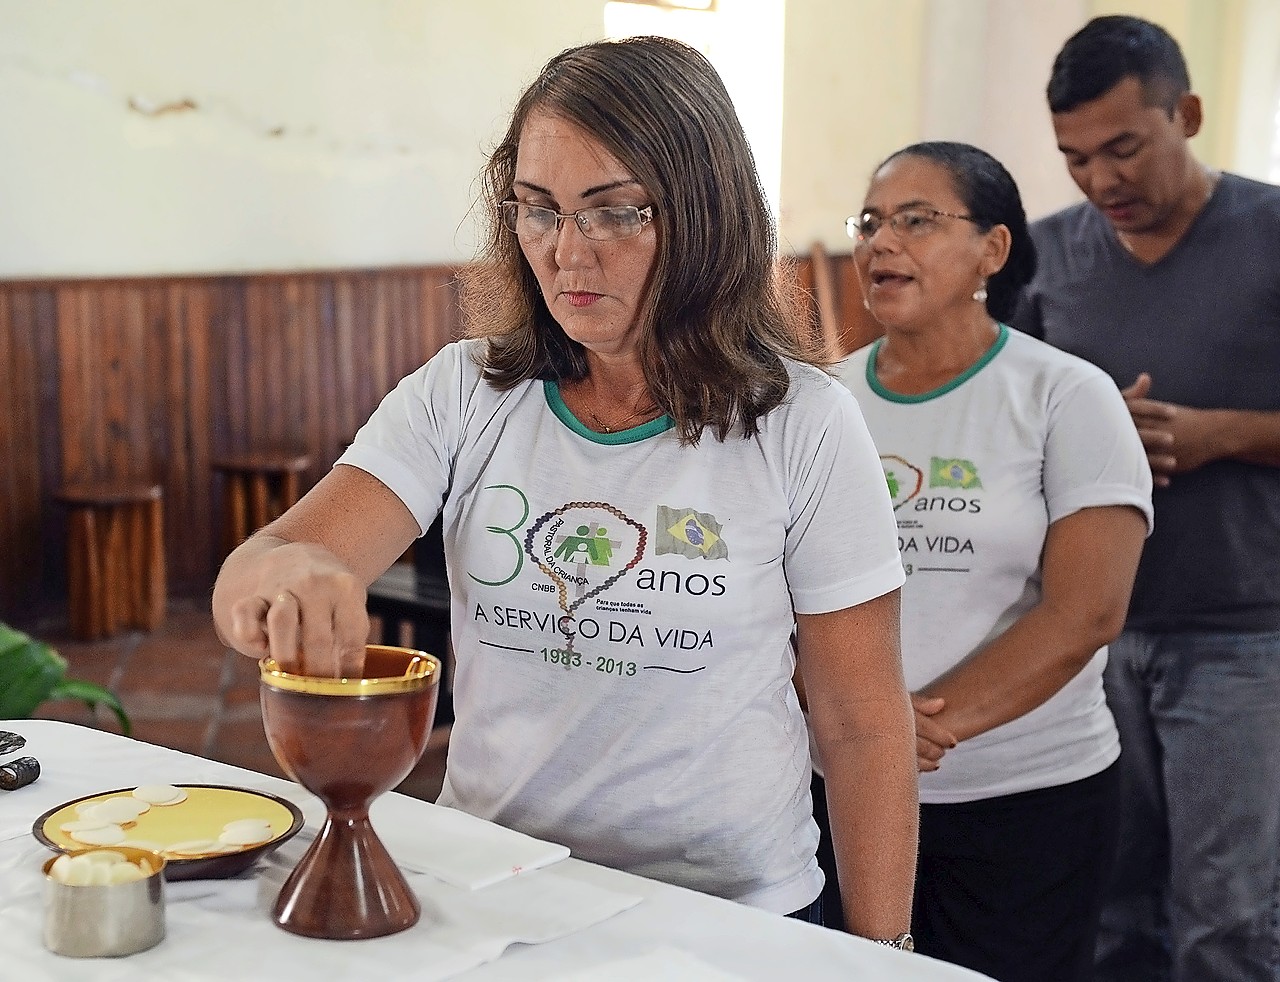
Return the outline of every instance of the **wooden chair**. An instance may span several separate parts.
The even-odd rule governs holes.
[[[400,644],[401,625],[411,626],[413,646],[439,658],[443,667],[435,721],[436,726],[450,724],[453,719],[451,692],[451,659],[449,649],[450,617],[450,596],[445,564],[441,519],[437,518],[426,534],[414,543],[411,562],[403,560],[394,564],[368,588],[367,606],[368,614],[379,619],[381,643]]]
[[[299,498],[298,475],[310,466],[311,459],[308,455],[281,451],[253,451],[242,454],[222,456],[213,460],[212,469],[223,477],[223,551],[226,555],[254,532],[280,515]]]
[[[93,640],[111,636],[123,628],[155,629],[164,619],[167,586],[163,531],[163,486],[141,482],[100,482],[68,484],[54,491],[53,498],[68,507],[67,569],[71,632],[80,639]]]

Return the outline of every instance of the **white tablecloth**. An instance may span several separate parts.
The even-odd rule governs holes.
[[[570,858],[495,886],[467,892],[417,873],[408,879],[423,901],[423,923],[391,938],[352,942],[311,941],[282,932],[269,921],[263,897],[303,851],[302,840],[286,844],[275,858],[237,880],[171,883],[167,937],[158,948],[123,959],[66,959],[48,953],[41,944],[35,884],[45,851],[29,833],[34,820],[47,809],[82,795],[145,783],[215,783],[267,791],[297,802],[313,828],[323,819],[323,809],[307,791],[290,782],[92,729],[51,720],[0,721],[0,728],[22,733],[43,768],[37,783],[0,796],[0,921],[4,922],[3,965],[20,970],[15,977],[48,980],[98,980],[162,975],[168,980],[291,978],[314,972],[325,978],[438,978],[445,974],[468,980],[589,979],[853,979],[870,982],[973,982],[983,976],[921,956],[902,953],[844,934]],[[474,909],[495,946],[494,915],[482,913],[503,900],[503,891],[513,897],[562,897],[562,917],[556,918],[556,903],[531,902],[529,916],[507,933],[542,943],[514,943],[483,955],[491,961],[471,967],[460,957],[456,971],[443,962],[466,950],[465,936],[456,950],[444,944],[464,935],[467,910]],[[374,813],[389,839],[407,822],[429,831],[432,807],[396,794],[393,807]],[[598,905],[600,920],[581,928],[573,921],[573,904]],[[456,924],[432,923],[432,912],[449,908]]]

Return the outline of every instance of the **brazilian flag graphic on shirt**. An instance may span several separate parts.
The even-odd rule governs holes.
[[[655,544],[655,555],[676,554],[693,559],[700,558],[709,560],[729,558],[728,547],[722,537],[722,526],[713,515],[688,508],[676,508],[658,504]]]
[[[963,489],[983,488],[977,470],[973,463],[965,459],[932,457],[930,469],[930,487],[945,487]]]

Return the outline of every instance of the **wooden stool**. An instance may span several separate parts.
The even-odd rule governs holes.
[[[157,484],[104,482],[65,485],[52,496],[69,508],[67,566],[71,632],[85,641],[111,636],[124,627],[152,630],[163,621],[166,601],[166,570],[164,546],[162,486]]]
[[[280,515],[298,499],[298,474],[310,466],[310,457],[302,454],[262,451],[222,457],[213,460],[212,467],[224,477],[224,554],[230,552],[251,534]]]

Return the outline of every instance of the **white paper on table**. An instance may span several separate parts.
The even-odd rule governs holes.
[[[559,976],[558,982],[652,982],[657,979],[685,982],[743,982],[742,976],[725,972],[685,951],[664,945],[642,956],[612,960]]]
[[[543,868],[567,858],[571,851],[565,846],[548,842],[487,822],[456,809],[435,805],[425,805],[420,801],[383,795],[371,808],[371,820],[379,837],[397,864],[407,871],[428,874],[454,886],[470,890],[481,889],[518,875]]]
[[[32,823],[25,822],[21,824],[9,825],[0,825],[0,842],[16,839],[24,838],[32,835]]]
[[[304,844],[292,840],[249,872],[228,880],[192,881],[166,884],[166,938],[159,946],[123,959],[63,959],[45,952],[40,943],[42,909],[39,858],[49,854],[33,842],[0,891],[0,920],[10,941],[6,946],[4,977],[33,978],[57,982],[94,978],[94,982],[132,982],[138,978],[163,978],[168,982],[222,978],[301,978],[313,975],[342,982],[366,982],[374,965],[379,982],[439,982],[497,958],[513,943],[540,944],[575,933],[639,904],[641,897],[593,886],[550,869],[514,878],[479,891],[458,888],[420,873],[406,877],[422,906],[420,923],[395,935],[358,942],[361,959],[351,960],[352,943],[299,938],[280,929],[271,921],[270,910],[280,886],[300,857]]]

